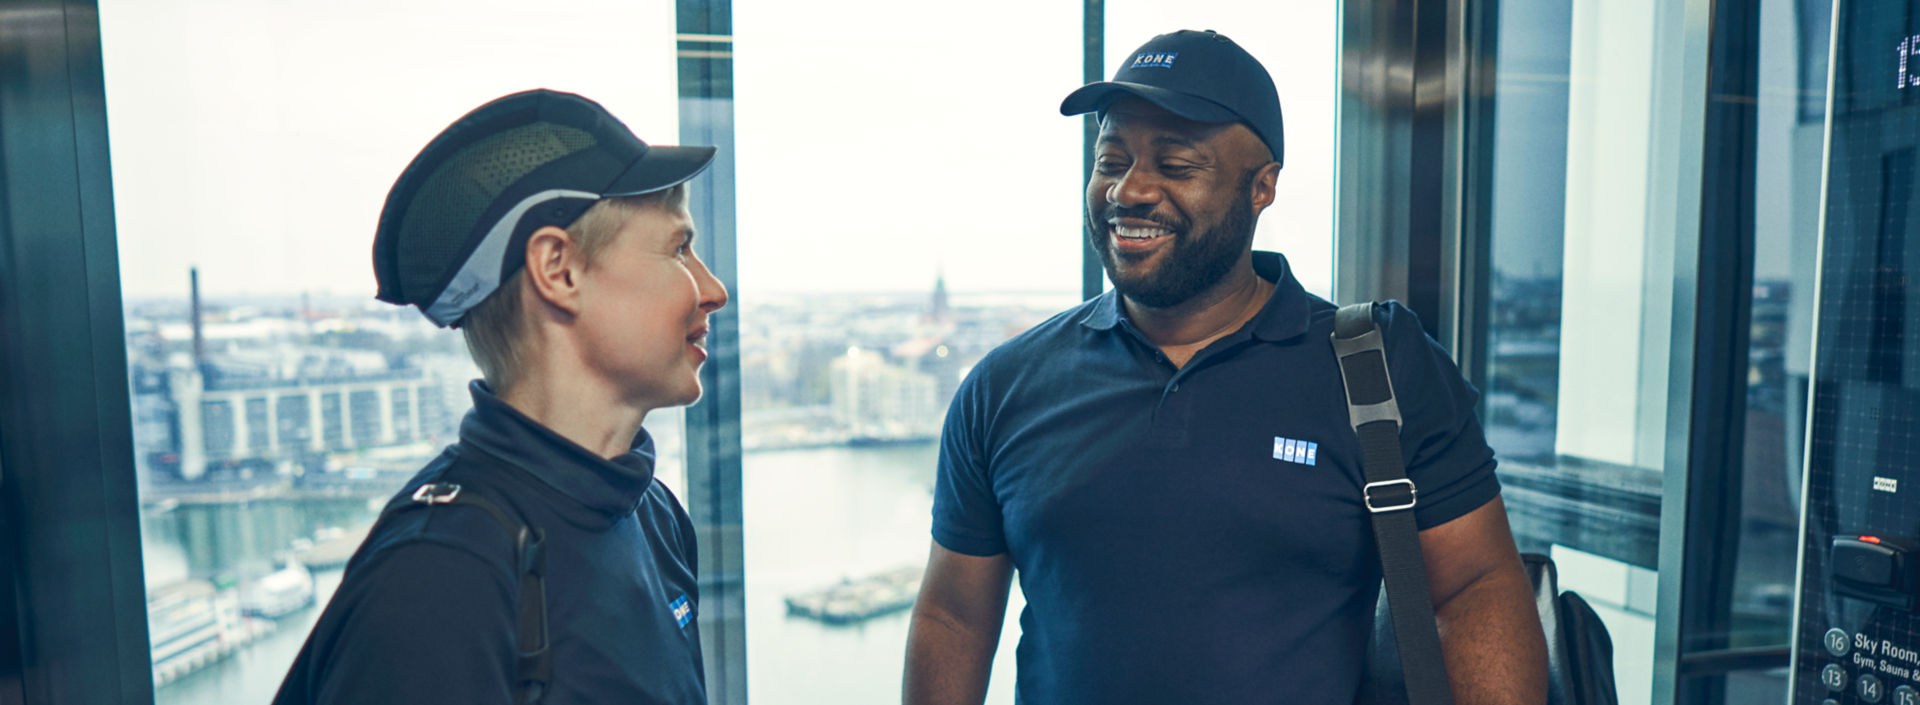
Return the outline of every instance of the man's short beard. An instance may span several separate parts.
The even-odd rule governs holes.
[[[1135,304],[1150,308],[1169,308],[1186,302],[1214,286],[1227,276],[1241,256],[1250,250],[1255,228],[1250,188],[1256,171],[1250,169],[1222,220],[1197,237],[1184,229],[1171,235],[1175,239],[1157,271],[1142,275],[1122,276],[1119,272],[1117,256],[1110,244],[1110,218],[1102,217],[1088,228],[1092,246],[1099,253],[1108,276],[1117,291]]]

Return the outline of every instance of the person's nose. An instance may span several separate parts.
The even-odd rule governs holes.
[[[1125,208],[1143,205],[1157,205],[1162,197],[1161,185],[1158,178],[1142,164],[1136,164],[1132,166],[1109,186],[1107,196],[1110,203]]]
[[[696,267],[695,276],[699,294],[699,305],[702,311],[711,313],[725,306],[729,300],[729,295],[725,286],[697,256],[694,260]]]

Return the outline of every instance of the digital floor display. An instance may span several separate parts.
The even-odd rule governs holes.
[[[1792,704],[1920,704],[1920,513],[1920,297],[1920,238],[1915,238],[1916,156],[1920,144],[1920,0],[1842,0],[1835,10],[1834,75],[1810,425]]]

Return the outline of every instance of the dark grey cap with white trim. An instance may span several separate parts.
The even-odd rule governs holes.
[[[438,326],[454,326],[523,265],[526,239],[541,226],[568,226],[600,198],[657,192],[687,181],[708,167],[717,149],[709,146],[648,146],[599,104],[578,95],[541,89],[507,95],[480,106],[441,131],[410,163],[391,188],[381,215],[372,253],[380,301],[417,307]]]
[[[1280,102],[1271,76],[1258,60],[1226,36],[1212,31],[1183,30],[1153,37],[1125,59],[1112,80],[1084,85],[1065,98],[1060,109],[1065,116],[1105,110],[1115,99],[1128,95],[1140,97],[1187,119],[1203,122],[1243,122],[1270,148],[1274,162],[1283,162],[1284,139]]]

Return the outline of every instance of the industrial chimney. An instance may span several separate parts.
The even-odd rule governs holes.
[[[197,268],[197,266],[190,269],[191,297],[191,316],[193,360],[195,369],[204,373],[206,361],[203,333],[202,310]]]

